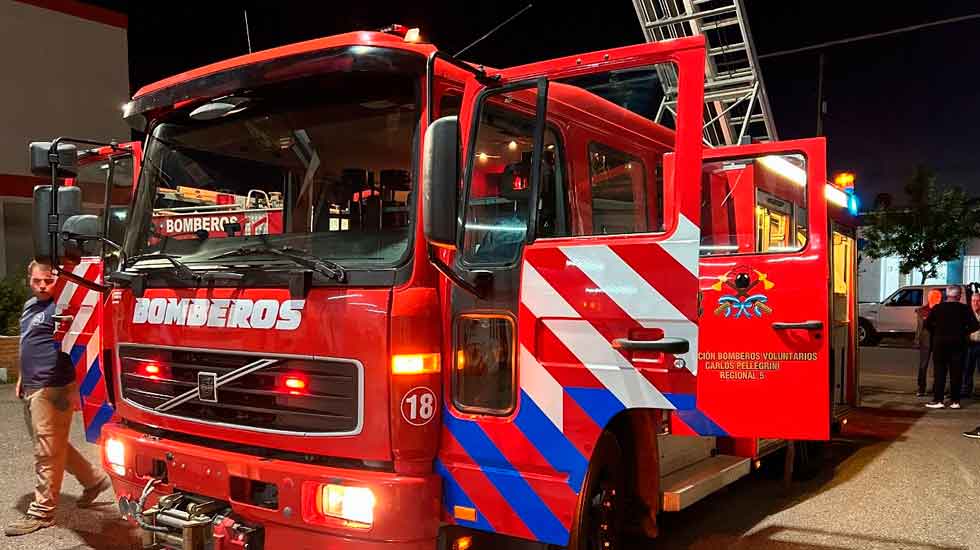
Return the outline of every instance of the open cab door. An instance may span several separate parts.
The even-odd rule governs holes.
[[[655,439],[662,412],[695,410],[698,333],[698,229],[704,53],[703,39],[693,38],[596,52],[518,67],[471,79],[465,86],[459,118],[462,176],[458,201],[456,179],[438,189],[431,177],[437,166],[426,166],[424,223],[434,262],[447,277],[440,292],[446,297],[444,364],[443,438],[437,468],[446,481],[444,498],[449,520],[461,526],[571,547],[609,535],[600,532],[595,497],[615,470],[616,443],[603,434],[625,410],[643,410],[644,434]],[[659,497],[655,483],[642,497],[655,514]],[[457,122],[440,119],[427,132],[427,151],[432,135]],[[664,100],[662,89],[679,86],[677,103]],[[609,505],[625,515],[622,489]],[[663,158],[673,152],[674,162],[666,166]]]
[[[86,441],[98,443],[102,426],[112,418],[114,410],[110,397],[112,389],[109,359],[114,341],[111,320],[112,303],[109,295],[77,284],[61,277],[58,284],[56,340],[61,343],[61,353],[69,357],[75,369],[85,430]],[[130,199],[135,186],[141,160],[141,146],[139,142],[122,143],[116,148],[104,147],[86,151],[78,156],[78,174],[66,183],[81,189],[83,215],[90,216],[89,230],[120,245],[125,230]],[[119,251],[95,241],[81,243],[81,258],[76,264],[64,267],[78,276],[101,285],[107,270],[114,269],[119,258]]]
[[[718,436],[819,440],[829,438],[831,365],[827,347],[830,339],[829,254],[825,139],[817,138],[705,150],[702,179],[700,270],[704,312],[701,318],[697,407],[723,430]]]

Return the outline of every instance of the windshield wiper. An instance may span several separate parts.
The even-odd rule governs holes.
[[[127,257],[122,266],[123,270],[134,265],[136,263],[142,261],[160,259],[166,260],[170,262],[179,278],[183,279],[196,280],[201,278],[185,264],[172,255],[156,252]]]
[[[307,251],[287,246],[277,248],[266,245],[261,246],[242,247],[213,256],[208,260],[215,260],[239,256],[250,256],[273,255],[288,259],[299,265],[309,268],[322,275],[340,282],[346,282],[346,273],[342,266],[331,261],[314,257]]]
[[[204,281],[214,281],[223,279],[236,281],[244,279],[244,275],[240,273],[231,271],[206,271],[202,273],[195,272],[182,262],[175,256],[158,252],[139,255],[127,258],[122,265],[122,271],[141,261],[159,259],[163,259],[168,261],[172,264],[175,274],[179,279],[193,281],[199,284]]]

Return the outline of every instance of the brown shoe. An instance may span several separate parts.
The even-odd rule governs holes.
[[[99,495],[112,487],[111,482],[107,476],[104,476],[101,481],[92,487],[85,489],[77,501],[76,505],[80,508],[84,508],[91,507]]]
[[[6,536],[18,536],[28,534],[50,526],[54,524],[53,519],[43,519],[31,516],[28,516],[5,527],[4,532]]]

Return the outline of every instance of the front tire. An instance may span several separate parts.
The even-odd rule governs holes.
[[[626,509],[626,476],[622,448],[616,437],[610,432],[606,431],[600,437],[593,455],[583,486],[571,535],[569,550],[619,550],[623,545]]]
[[[859,319],[858,334],[858,342],[859,346],[873,346],[877,345],[879,338],[874,328],[869,321],[863,319]]]

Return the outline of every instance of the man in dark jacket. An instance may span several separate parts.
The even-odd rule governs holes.
[[[91,506],[98,495],[111,487],[110,481],[97,465],[90,464],[68,441],[75,400],[78,394],[74,370],[70,360],[60,354],[54,339],[56,303],[52,294],[56,280],[50,265],[32,262],[28,269],[30,287],[34,296],[25,304],[20,326],[21,377],[18,381],[16,391],[18,397],[23,400],[25,419],[34,444],[35,474],[35,492],[26,517],[7,526],[4,531],[7,536],[24,535],[52,525],[60,493],[65,469],[76,477],[84,489],[77,502],[78,507]]]
[[[970,334],[980,329],[980,323],[969,307],[960,301],[961,291],[960,286],[951,286],[947,288],[946,301],[936,305],[930,312],[925,322],[925,327],[931,335],[934,367],[934,397],[932,402],[925,404],[929,408],[945,408],[944,395],[947,373],[950,377],[951,398],[949,408],[960,409],[960,392],[962,380],[962,368]]]

